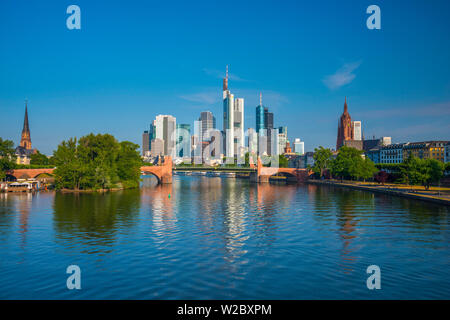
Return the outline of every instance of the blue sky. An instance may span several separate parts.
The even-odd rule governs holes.
[[[347,96],[350,113],[353,119],[362,121],[365,137],[392,136],[394,142],[440,139],[450,140],[450,1],[434,1],[201,1],[31,1],[1,0],[0,8],[0,137],[19,143],[23,120],[24,100],[28,98],[30,123],[33,146],[50,155],[61,140],[90,133],[112,133],[120,140],[129,140],[140,144],[142,133],[157,114],[173,114],[179,123],[194,123],[201,111],[210,110],[216,115],[218,127],[222,129],[221,79],[228,63],[230,70],[229,88],[234,94],[245,99],[245,127],[255,127],[255,108],[259,101],[259,91],[263,92],[263,103],[273,111],[276,126],[287,125],[290,141],[299,136],[305,143],[305,148],[309,151],[320,145],[334,148],[336,141],[337,121],[343,109],[344,97]],[[381,9],[381,30],[367,30],[366,25],[366,7],[376,3]],[[68,30],[66,26],[66,7],[76,3],[81,9],[81,30]]]

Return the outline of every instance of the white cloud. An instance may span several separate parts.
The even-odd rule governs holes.
[[[220,101],[219,97],[220,95],[219,90],[215,90],[217,91],[206,91],[197,93],[187,94],[186,94],[179,97],[181,98],[188,101],[198,103],[209,105],[211,105]]]
[[[353,81],[356,76],[353,72],[360,66],[361,62],[360,61],[356,62],[350,63],[345,64],[333,74],[326,76],[323,80],[324,84],[331,90],[337,89]]]

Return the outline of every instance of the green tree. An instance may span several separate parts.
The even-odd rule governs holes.
[[[280,168],[287,168],[288,166],[288,159],[283,155],[279,155],[279,160],[278,158],[279,164],[278,163],[279,167]]]
[[[53,158],[55,159],[56,168],[54,172],[55,178],[55,184],[58,189],[65,188],[79,190],[82,186],[82,182],[83,178],[86,174],[86,167],[83,166],[78,156],[77,151],[77,138],[72,138],[67,141],[63,141],[54,152]]]
[[[33,165],[50,165],[50,161],[48,157],[46,155],[42,154],[38,151],[37,152],[37,153],[31,155],[30,160],[30,164]]]
[[[333,176],[338,177],[342,179],[358,179],[363,176],[364,160],[361,156],[362,155],[362,151],[350,147],[344,146],[339,149],[337,157],[332,161],[330,166],[331,172]]]
[[[62,142],[54,153],[54,161],[57,168],[55,171],[55,180],[57,188],[65,188],[79,190],[94,189],[109,189],[121,186],[127,188],[139,186],[140,176],[140,167],[142,164],[137,145],[127,141],[119,143],[112,135],[106,134],[90,134],[79,139],[74,138]]]
[[[425,187],[426,190],[429,190],[430,185],[439,181],[443,176],[444,171],[445,167],[443,163],[437,160],[433,159],[424,159],[420,161],[420,166],[419,170],[421,174],[420,176],[421,180],[421,184]]]
[[[316,174],[320,174],[320,177],[322,177],[325,169],[329,167],[332,160],[332,153],[330,149],[320,146],[319,148],[315,148],[313,157],[314,159],[314,165],[312,169]]]
[[[365,180],[373,178],[375,174],[379,171],[375,165],[375,163],[371,160],[369,158],[365,158],[363,161],[361,171],[361,177],[365,182]]]
[[[15,161],[16,159],[14,145],[13,141],[9,140],[4,140],[0,137],[0,180],[1,180],[5,179],[7,171],[15,168]]]
[[[138,151],[139,147],[138,145],[128,141],[124,141],[120,143],[120,147],[117,159],[117,174],[124,187],[130,188],[131,187],[138,187],[139,185],[141,171],[140,170],[141,164],[142,166],[140,155]]]
[[[410,185],[420,184],[420,183],[423,179],[422,174],[420,171],[421,162],[419,158],[415,157],[410,153],[408,157],[404,162],[400,164],[400,168],[401,182]]]

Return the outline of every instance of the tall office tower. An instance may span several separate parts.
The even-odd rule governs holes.
[[[154,157],[164,155],[164,142],[162,139],[156,138],[151,141],[151,148],[150,155]]]
[[[280,129],[285,128],[287,129],[287,127],[281,127],[279,128],[278,133],[278,154],[282,154],[285,153],[286,145],[288,141],[287,136],[288,135],[280,130]]]
[[[267,144],[268,155],[272,155],[276,154],[272,151],[277,150],[278,152],[278,146],[275,142],[274,140],[274,136],[278,137],[278,129],[274,129],[273,124],[273,113],[269,112],[267,107],[265,107],[264,110],[264,126],[266,130],[267,136]],[[273,147],[276,146],[276,148]]]
[[[236,98],[234,105],[234,121],[233,125],[234,129],[234,154],[242,156],[243,148],[245,147],[244,126],[244,98]]]
[[[200,132],[200,136],[201,136],[203,141],[209,141],[210,139],[211,138],[207,138],[206,132],[207,134],[208,130],[215,129],[216,127],[216,120],[211,111],[205,111],[205,112],[201,112],[199,119],[201,122]]]
[[[288,135],[288,127],[286,126],[282,126],[277,129],[279,129],[279,133],[282,133],[286,135],[287,137]]]
[[[270,155],[277,155],[282,154],[284,150],[281,151],[281,154],[279,148],[280,143],[279,138],[278,129],[277,129],[271,128],[273,129],[267,129],[268,131],[268,140],[270,141],[267,149],[271,151]]]
[[[230,158],[242,153],[245,142],[244,144],[244,99],[240,98],[235,99],[233,93],[232,95],[228,88],[228,65],[227,67],[226,76],[223,81],[223,120],[224,152],[226,157]]]
[[[248,131],[248,152],[252,154],[257,154],[258,152],[258,135],[255,129],[251,128],[249,128]]]
[[[147,155],[150,150],[150,145],[149,132],[145,130],[142,136],[142,155],[145,156]]]
[[[155,120],[155,139],[159,139],[163,141],[164,148],[163,149],[163,155],[170,156],[175,156],[175,149],[177,137],[176,130],[176,118],[170,115],[158,115]]]
[[[361,121],[352,121],[354,136],[354,140],[362,140],[362,126]]]
[[[191,137],[190,124],[178,124],[176,125],[177,135],[176,156],[179,157],[190,157],[191,153]]]
[[[263,131],[261,130],[265,128],[264,123],[264,107],[262,103],[262,93],[260,93],[260,103],[256,108],[256,132],[259,133]]]
[[[267,129],[272,129],[274,128],[273,124],[274,122],[274,118],[273,113],[269,112],[267,107],[265,108],[264,109],[264,127]]]
[[[303,155],[304,153],[304,142],[303,142],[298,138],[297,137],[294,141],[294,152],[300,155]]]

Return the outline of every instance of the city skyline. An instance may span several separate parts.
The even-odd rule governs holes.
[[[355,6],[343,1],[335,10],[321,10],[317,4],[301,4],[288,2],[282,6],[269,2],[256,7],[231,1],[228,5],[237,9],[237,25],[217,23],[225,20],[225,14],[217,3],[176,4],[186,9],[173,12],[163,4],[157,8],[145,3],[125,10],[120,4],[112,4],[108,16],[102,13],[102,6],[94,2],[79,1],[83,17],[82,30],[70,31],[65,28],[65,7],[52,1],[42,4],[19,4],[6,1],[0,4],[0,23],[8,27],[1,28],[0,35],[8,49],[0,53],[0,112],[9,118],[0,127],[0,136],[19,144],[23,116],[24,100],[28,98],[28,108],[34,147],[49,155],[62,140],[90,133],[111,133],[122,140],[128,140],[141,145],[142,133],[157,114],[173,114],[179,122],[191,124],[201,111],[210,110],[218,120],[217,127],[222,128],[221,81],[225,65],[230,64],[230,77],[234,95],[245,99],[245,129],[256,126],[255,109],[259,102],[259,92],[263,91],[264,103],[276,115],[274,127],[288,126],[290,143],[299,136],[306,143],[305,151],[311,151],[317,146],[334,147],[337,128],[336,121],[341,113],[345,95],[352,118],[362,121],[365,138],[391,135],[393,142],[436,140],[449,140],[450,116],[449,44],[438,40],[448,38],[450,28],[444,14],[450,6],[447,2],[429,4],[412,1],[406,7],[399,3],[379,2],[383,16],[382,30],[365,29],[365,2]],[[232,39],[234,50],[223,50],[222,42],[224,37]],[[420,22],[404,25],[405,16],[413,16]],[[437,4],[443,9],[431,16],[426,14]],[[200,6],[207,6],[211,16],[200,15]],[[38,28],[30,28],[40,21],[47,21]],[[246,32],[241,34],[238,27],[245,27]],[[149,14],[153,19],[143,19]]]

